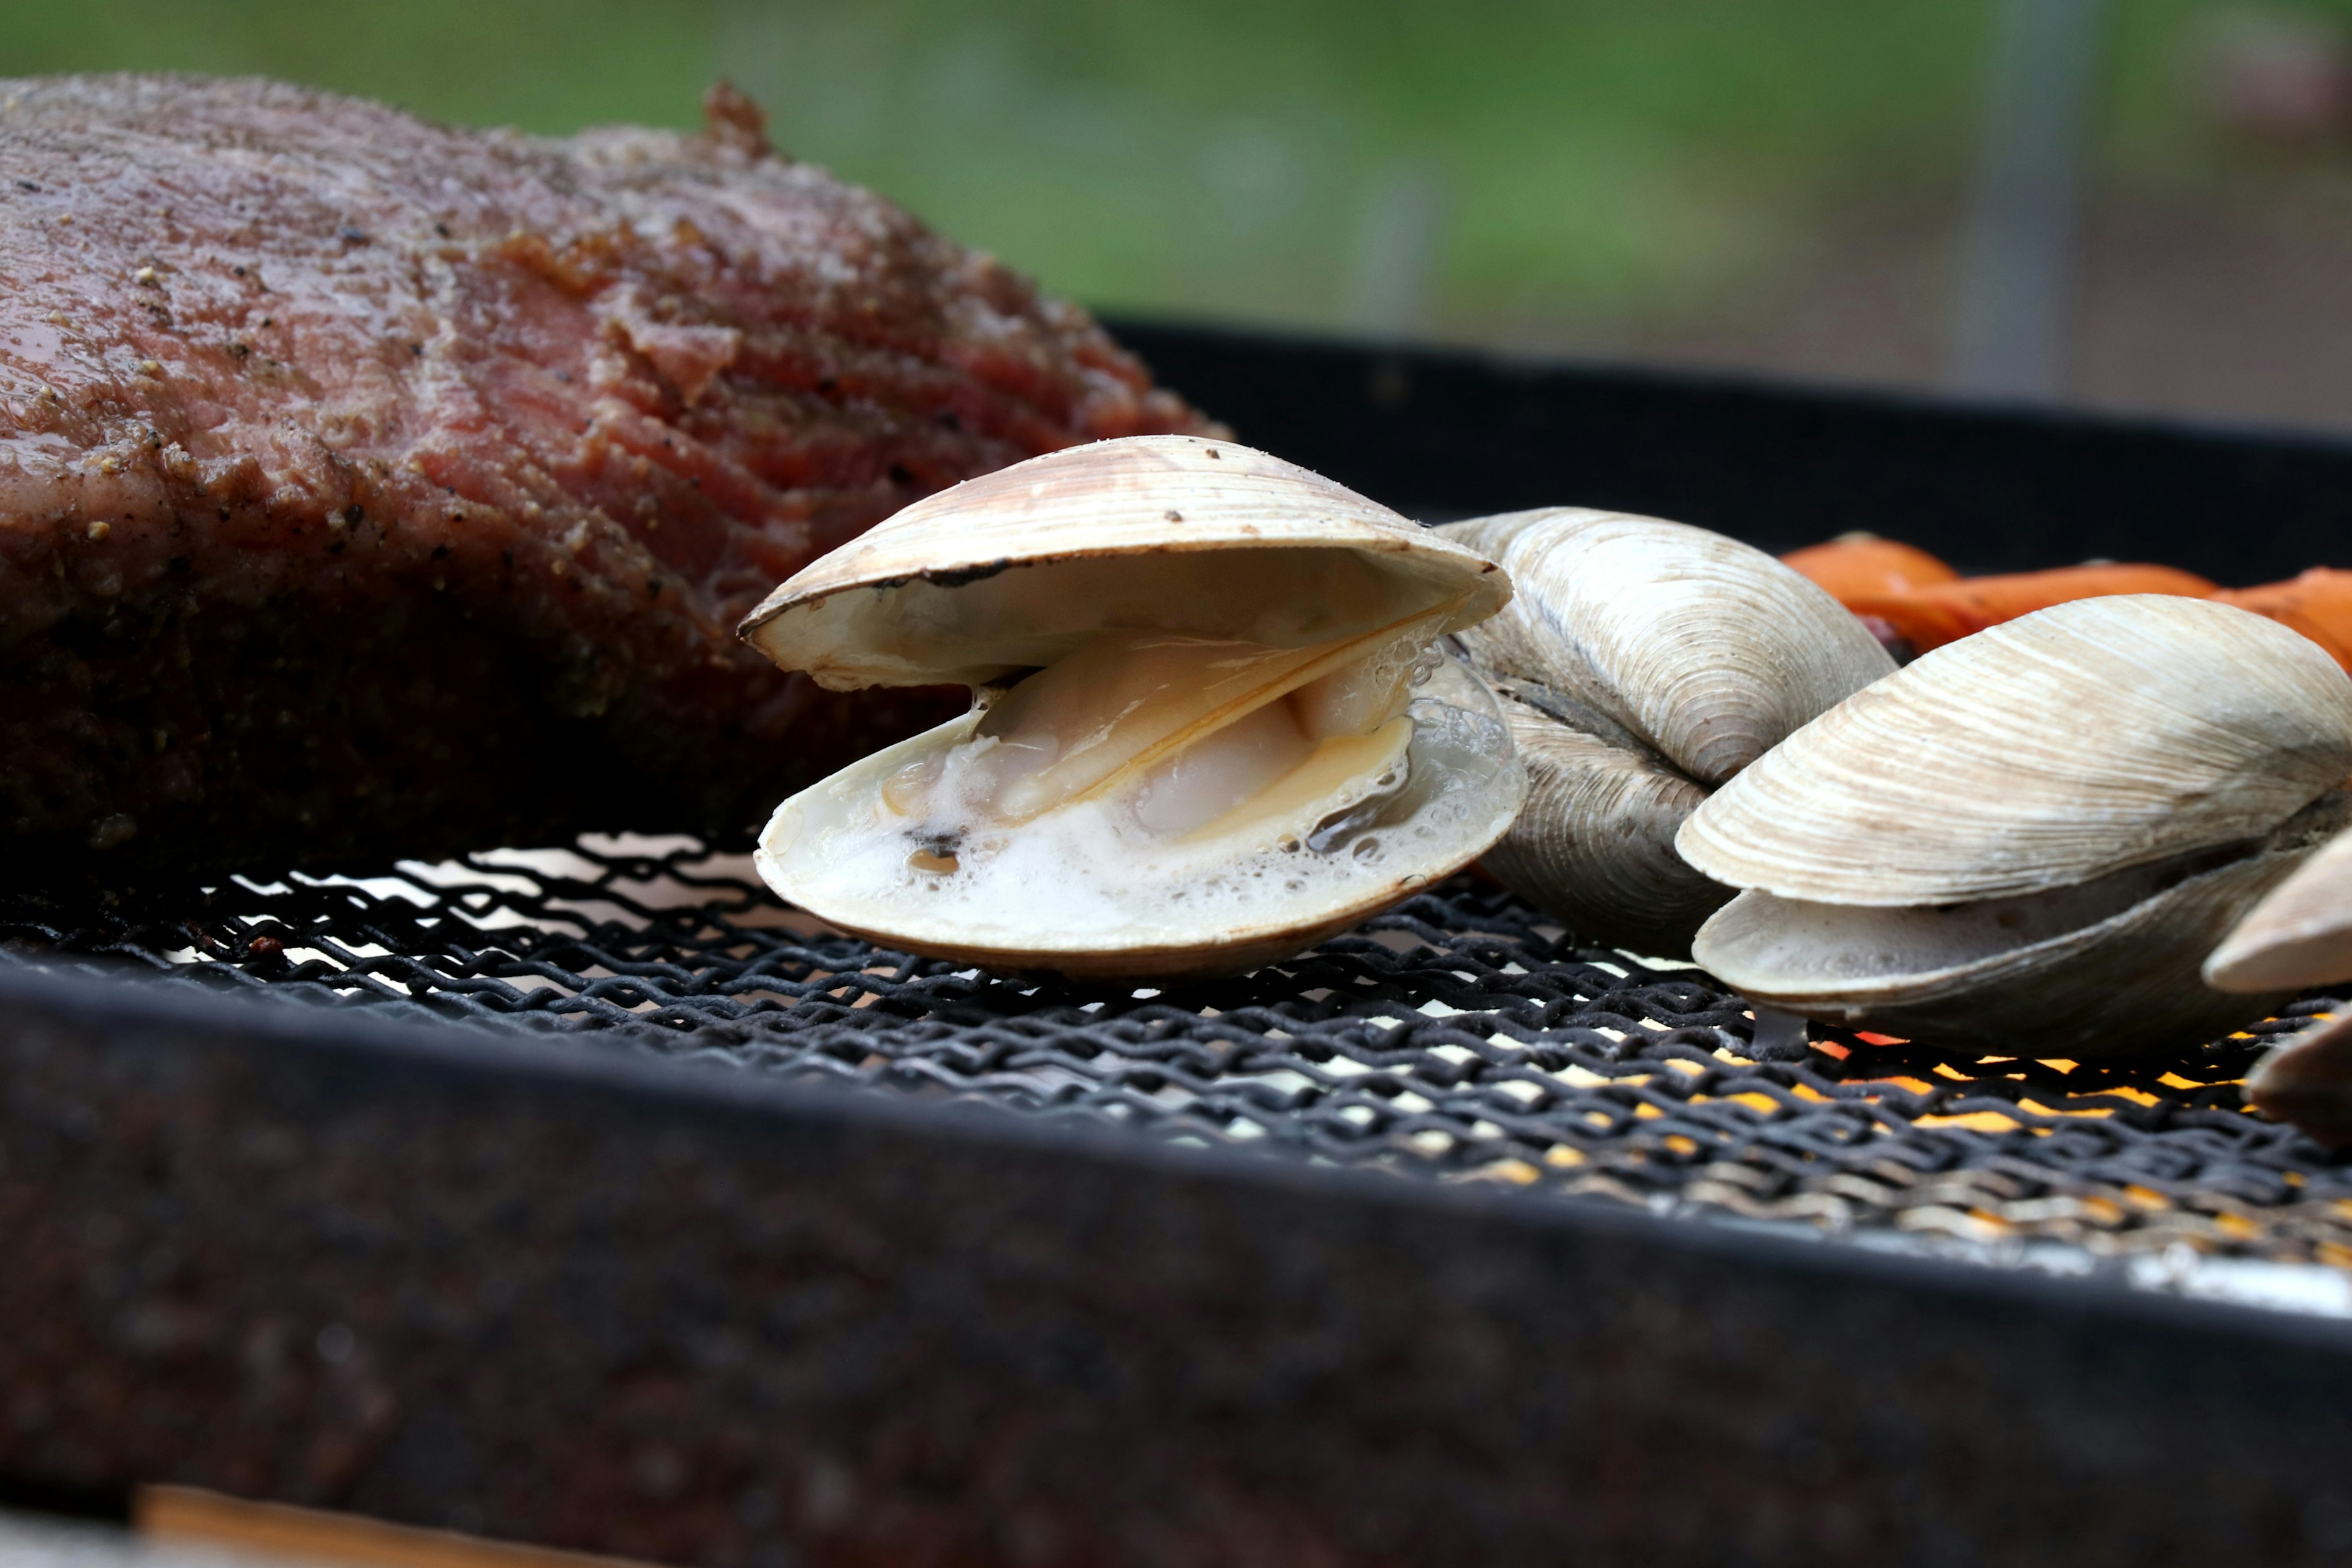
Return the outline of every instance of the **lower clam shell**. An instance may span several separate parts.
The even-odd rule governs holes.
[[[1694,944],[1699,963],[1744,994],[1765,1005],[1929,1043],[2036,1057],[2105,1058],[2202,1044],[2260,1018],[2293,995],[2293,989],[2227,995],[2200,984],[2199,961],[2228,930],[2352,819],[2352,791],[2338,789],[2322,797],[2252,847],[2130,870],[2055,893],[1952,906],[1893,908],[1810,903],[1751,889],[1707,921]]]
[[[2224,991],[2299,990],[2352,980],[2352,830],[2329,842],[2258,903],[2205,963],[2207,983]],[[2246,1099],[2271,1118],[2289,1122],[2330,1149],[2352,1147],[2352,1015],[2340,1014],[2287,1040],[2264,1058],[2245,1081]]]
[[[2291,1037],[2262,1060],[2245,1080],[2246,1099],[2266,1116],[2291,1123],[2325,1146],[2339,1150],[2352,1145],[2352,1016],[2336,1017]]]
[[[1346,824],[1329,843],[1270,840],[1250,854],[1209,854],[1138,844],[1132,858],[1054,855],[1052,844],[961,844],[952,879],[909,868],[904,841],[873,828],[875,803],[890,776],[968,738],[981,716],[971,713],[867,758],[782,804],[761,837],[754,860],[763,878],[789,900],[835,926],[883,946],[1012,973],[1089,983],[1181,981],[1243,973],[1305,950],[1445,878],[1485,852],[1511,823],[1524,799],[1525,779],[1488,691],[1452,660],[1436,660],[1412,706],[1413,731],[1402,791]]]

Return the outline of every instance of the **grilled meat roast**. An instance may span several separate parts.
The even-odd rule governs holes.
[[[749,100],[714,88],[702,135],[605,129],[559,141],[443,129],[379,105],[264,81],[119,76],[0,82],[0,846],[20,875],[46,865],[198,869],[448,851],[583,827],[740,830],[798,785],[952,710],[938,693],[830,695],[737,644],[740,614],[798,567],[920,495],[1034,454],[1100,437],[1214,429],[1149,377],[1084,314],[866,193],[772,152]]]

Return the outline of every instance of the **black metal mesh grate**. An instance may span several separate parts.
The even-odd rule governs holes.
[[[0,905],[0,946],[20,962],[101,971],[128,959],[198,984],[412,1010],[513,1029],[612,1032],[659,1052],[735,1067],[978,1100],[1027,1114],[1108,1120],[1150,1137],[1245,1146],[1443,1180],[1471,1180],[1838,1227],[1870,1224],[1978,1242],[2048,1237],[2112,1256],[2168,1248],[2352,1266],[2352,1173],[2299,1134],[2245,1111],[2236,1084],[2267,1040],[2333,1004],[2309,1000],[2248,1033],[2178,1058],[2109,1067],[1990,1058],[1969,1063],[1833,1030],[1760,1043],[1745,1005],[1695,969],[1651,969],[1622,953],[1578,946],[1517,899],[1458,879],[1276,969],[1173,992],[1104,993],[1003,981],[835,935],[772,899],[741,857],[714,854],[689,838],[589,838],[568,850],[498,852],[365,876],[246,880],[108,907],[19,897]]]

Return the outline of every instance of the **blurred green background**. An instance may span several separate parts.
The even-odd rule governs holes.
[[[1906,384],[1935,385],[1948,357],[1956,250],[1980,143],[1994,0],[1032,0],[992,6],[937,0],[418,0],[355,9],[274,0],[0,2],[0,63],[9,74],[125,68],[267,73],[383,98],[439,119],[557,133],[602,121],[693,124],[701,87],[724,74],[764,103],[780,146],[881,190],[942,227],[1098,309],[1418,335],[1529,352],[1576,352]],[[2072,394],[2094,402],[2287,420],[2352,423],[2352,74],[2340,71],[2352,0],[2312,0],[2253,8],[2203,0],[2108,0],[2101,27]]]

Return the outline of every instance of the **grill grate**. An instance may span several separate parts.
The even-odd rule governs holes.
[[[2268,1040],[2336,1004],[2308,999],[2246,1034],[2179,1057],[2108,1067],[1991,1058],[1968,1063],[1832,1029],[1762,1040],[1745,1005],[1696,970],[1658,967],[1573,941],[1515,897],[1456,879],[1278,969],[1176,991],[1115,993],[1003,981],[835,934],[773,900],[741,856],[713,853],[693,839],[589,837],[566,850],[497,852],[356,877],[289,877],[100,903],[20,897],[0,905],[0,948],[17,962],[103,973],[129,959],[194,984],[418,1012],[509,1029],[604,1032],[663,1054],[769,1072],[977,1100],[1026,1114],[1117,1123],[1157,1139],[1231,1145],[1399,1173],[1840,1228],[1874,1226],[1976,1243],[2062,1240],[2109,1258],[2186,1247],[2209,1254],[2352,1265],[2352,1167],[2241,1107],[2237,1083]]]

